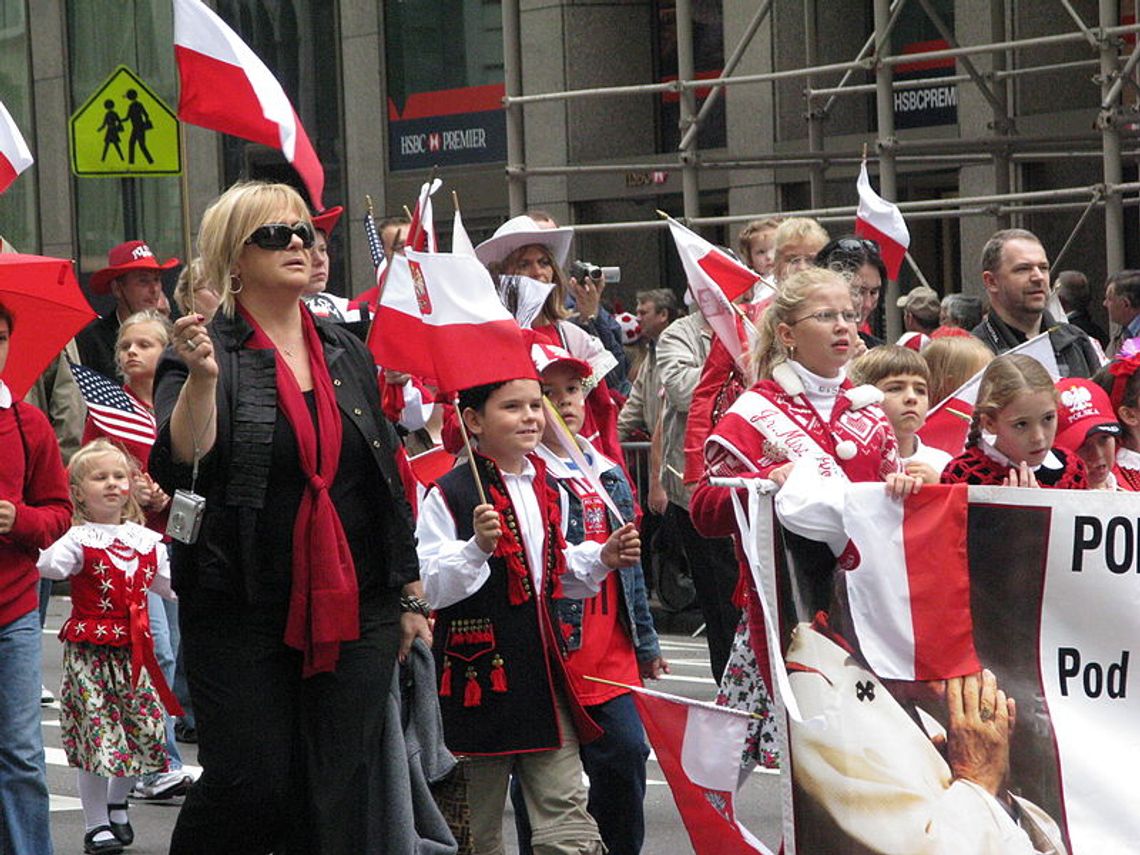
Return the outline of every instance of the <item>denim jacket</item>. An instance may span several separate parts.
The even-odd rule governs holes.
[[[660,645],[649,608],[643,571],[640,563],[618,570],[623,603],[622,622],[629,632],[638,660],[642,662],[649,661],[660,656]],[[602,484],[622,514],[621,525],[635,518],[632,490],[621,468],[615,465],[600,474]],[[581,501],[559,481],[562,503],[564,536],[569,544],[581,543],[584,539],[583,511]],[[560,623],[572,629],[565,643],[571,653],[581,647],[581,628],[583,612],[583,600],[565,598],[554,600]],[[544,446],[539,446],[539,453],[548,463],[558,459]],[[584,450],[588,457],[598,453],[581,440],[587,446]],[[558,466],[551,469],[549,473],[557,478]]]

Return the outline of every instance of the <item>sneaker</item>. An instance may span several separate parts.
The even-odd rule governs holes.
[[[174,723],[174,732],[176,741],[185,744],[196,744],[198,740],[196,728],[187,725],[180,719]]]
[[[194,781],[194,776],[186,770],[179,769],[167,772],[159,773],[152,778],[147,776],[136,783],[130,794],[132,798],[140,800],[165,800],[184,795]]]
[[[45,686],[41,684],[41,705],[51,705],[55,700],[55,695]]]

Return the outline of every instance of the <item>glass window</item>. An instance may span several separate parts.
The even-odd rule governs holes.
[[[385,0],[386,66],[387,73],[390,169],[394,170],[506,161],[505,115],[500,103],[504,92],[501,4],[495,0]]]
[[[691,5],[692,17],[694,70],[696,77],[710,79],[720,77],[724,66],[723,0],[693,0]],[[678,75],[676,9],[675,0],[656,0],[657,79],[661,82],[677,80]],[[679,126],[680,110],[680,97],[675,93],[664,93],[659,96],[659,153],[676,152],[681,139]],[[700,149],[725,147],[727,138],[725,107],[726,100],[722,94],[699,129],[697,142]],[[710,91],[698,88],[696,106],[698,110]]]
[[[0,79],[3,83],[0,97],[34,154],[35,150],[32,120],[32,92],[26,10],[24,0],[0,0]],[[21,252],[34,253],[39,251],[37,185],[36,180],[37,166],[33,164],[14,181],[5,192],[0,207],[0,234]]]
[[[174,111],[177,105],[177,78],[172,47],[173,5],[152,0],[69,0],[66,5],[71,103],[78,107],[97,91],[120,64],[129,68]],[[183,255],[180,184],[177,176],[116,178],[74,177],[79,267],[83,275],[105,266],[108,249],[125,240],[144,239],[160,258]]]

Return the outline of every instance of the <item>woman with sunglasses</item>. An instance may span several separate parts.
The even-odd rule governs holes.
[[[867,349],[882,345],[884,341],[874,335],[870,322],[878,307],[883,289],[888,279],[886,268],[877,243],[869,239],[853,235],[848,235],[830,241],[818,253],[815,260],[817,266],[841,271],[850,277],[852,288],[857,291],[859,321],[858,334]]]
[[[287,185],[237,183],[206,209],[198,239],[205,276],[222,284],[220,308],[208,326],[198,314],[179,319],[154,383],[158,436],[151,458],[151,473],[168,493],[190,489],[206,499],[195,543],[173,543],[174,586],[179,594],[184,657],[197,720],[204,772],[187,797],[172,837],[171,853],[268,852],[344,853],[382,851],[381,742],[389,687],[400,641],[400,587],[418,578],[412,523],[393,460],[398,440],[381,413],[374,364],[364,345],[342,329],[314,318],[300,301],[310,277],[313,228],[303,200]]]

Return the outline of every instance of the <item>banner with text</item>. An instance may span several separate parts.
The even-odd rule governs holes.
[[[960,549],[961,530],[946,525],[944,552],[930,540],[930,521],[916,520],[909,501],[895,531],[884,531],[862,551],[853,525],[842,572],[824,547],[780,529],[774,539],[764,526],[755,526],[757,579],[776,601],[788,683],[798,710],[787,731],[791,815],[784,818],[787,853],[1073,853],[1079,855],[1133,851],[1140,836],[1140,813],[1133,809],[1135,768],[1140,768],[1140,701],[1130,679],[1135,675],[1130,648],[1140,636],[1140,495],[1113,492],[969,487],[966,538],[969,572],[969,615],[946,618],[946,637],[960,635],[963,621],[970,622],[977,659],[995,679],[966,676],[939,683],[886,680],[873,673],[860,651],[872,632],[850,618],[854,574],[879,572],[881,554],[898,543],[910,585],[880,586],[879,605],[885,623],[908,611],[920,614],[922,597],[938,596],[939,556]],[[876,502],[891,501],[880,483],[847,485],[846,507],[873,514]],[[751,519],[772,515],[771,498],[753,496]],[[925,556],[917,554],[908,526],[923,527]],[[1014,701],[999,709],[997,689]]]

